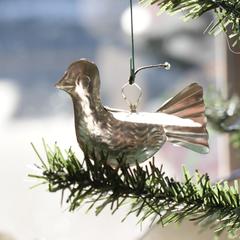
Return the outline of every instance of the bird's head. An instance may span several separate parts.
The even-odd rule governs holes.
[[[94,93],[94,92],[98,93],[100,86],[99,72],[97,67],[95,64],[84,59],[83,59],[76,61],[71,64],[66,71],[63,76],[55,86],[60,89],[64,90],[65,91],[71,95],[74,95],[75,92],[77,87],[81,87],[85,91],[89,93]]]

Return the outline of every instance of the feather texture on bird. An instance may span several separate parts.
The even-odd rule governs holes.
[[[141,112],[133,113],[122,110],[118,110],[103,106],[100,99],[100,80],[98,68],[95,64],[85,60],[80,60],[71,64],[65,73],[62,79],[58,82],[56,86],[70,94],[72,98],[74,109],[75,126],[78,143],[83,151],[88,151],[88,155],[92,158],[99,158],[103,154],[108,158],[107,162],[112,166],[117,167],[120,162],[126,164],[134,164],[137,162],[142,162],[153,156],[162,146],[167,141],[183,146],[200,153],[207,153],[209,148],[208,145],[208,135],[206,127],[205,109],[203,99],[203,92],[202,87],[195,83],[188,86],[173,98],[168,101],[155,113],[149,113]]]

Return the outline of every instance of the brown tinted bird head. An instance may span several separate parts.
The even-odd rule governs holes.
[[[56,87],[65,91],[72,95],[74,95],[74,93],[76,89],[76,87],[81,86],[86,92],[93,93],[98,93],[100,86],[99,72],[97,67],[95,64],[84,59],[81,60],[77,61],[76,61],[71,64],[60,80],[56,85]]]

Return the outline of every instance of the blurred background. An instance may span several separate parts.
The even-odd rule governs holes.
[[[72,104],[68,95],[54,88],[54,84],[58,81],[70,63],[81,58],[86,58],[98,64],[101,77],[101,97],[104,104],[116,108],[128,108],[121,96],[121,88],[127,81],[129,76],[130,34],[129,1],[95,0],[0,0],[0,105],[0,144],[0,240],[73,240],[82,239],[127,240],[144,239],[150,230],[147,223],[141,228],[134,217],[129,217],[124,223],[120,223],[126,211],[122,209],[113,216],[107,211],[95,218],[94,213],[86,214],[83,209],[73,213],[69,213],[66,206],[60,206],[60,195],[47,193],[46,186],[29,190],[36,183],[26,176],[37,171],[31,166],[38,161],[30,145],[32,141],[41,152],[43,138],[50,145],[57,141],[60,146],[66,149],[72,146],[75,152],[81,156],[75,137]],[[175,16],[157,15],[158,10],[154,7],[145,8],[135,4],[134,11],[136,50],[136,66],[169,62],[173,65],[171,71],[159,70],[147,70],[138,75],[137,82],[141,87],[144,95],[141,104],[141,111],[154,111],[160,107],[163,102],[192,82],[199,82],[206,91],[210,88],[219,88],[226,92],[226,53],[222,37],[215,38],[203,33],[211,21],[211,15],[186,23],[180,20],[182,14]],[[193,173],[196,168],[203,173],[208,172],[213,180],[229,172],[229,159],[228,140],[209,128],[211,152],[207,155],[200,155],[167,143],[156,156],[159,165],[164,164],[165,172],[180,180],[183,163]],[[155,236],[149,235],[146,239],[163,239]]]

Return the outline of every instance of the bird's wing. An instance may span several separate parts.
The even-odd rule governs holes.
[[[119,113],[120,112],[129,113],[129,111],[121,109],[113,108],[106,106],[103,107],[108,111],[112,113]]]
[[[137,113],[133,113],[115,112],[112,116],[121,121],[137,123],[141,123],[158,125],[163,127],[168,140],[174,144],[182,146],[190,149],[196,152],[201,153],[209,153],[208,140],[208,134],[205,128],[199,123],[190,119],[186,119],[176,116],[170,114],[162,113],[149,113],[143,112]]]
[[[198,127],[202,126],[198,123],[190,119],[185,119],[172,115],[158,112],[158,113],[139,112],[135,113],[117,111],[116,112],[112,112],[114,118],[119,119],[117,120],[124,121],[138,123],[154,124],[164,126],[173,126],[192,127]]]
[[[107,106],[104,106],[105,109],[113,114],[113,117],[117,119],[117,120],[130,122],[137,123],[143,123],[160,125],[181,126],[187,126],[187,127],[191,126],[196,127],[201,126],[197,123],[189,119],[185,119],[172,115],[164,113],[159,112],[155,113],[143,112],[132,113],[126,110],[111,108]]]

